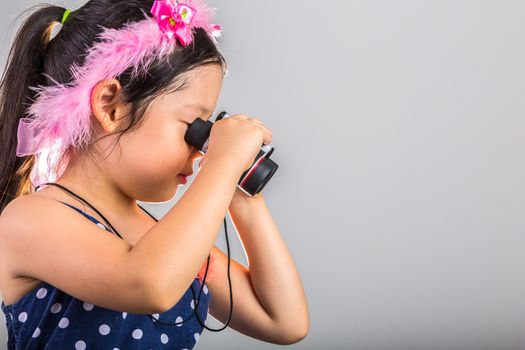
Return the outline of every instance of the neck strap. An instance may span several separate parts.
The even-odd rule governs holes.
[[[154,315],[148,315],[152,322],[159,323],[169,326],[176,326],[180,327],[183,323],[189,320],[195,314],[199,323],[206,329],[216,332],[220,331],[226,328],[230,322],[233,312],[233,296],[230,275],[230,250],[227,232],[226,219],[224,219],[224,225],[228,255],[228,280],[230,292],[230,307],[228,319],[226,323],[222,328],[216,329],[211,328],[206,325],[197,312],[201,296],[208,272],[208,269],[210,261],[210,255],[208,255],[206,268],[197,299],[195,299],[195,292],[193,288],[193,284],[191,285],[191,289],[195,306],[191,315],[186,319],[179,322],[171,323],[163,322],[152,316]],[[118,237],[122,238],[118,232],[104,216],[100,212],[84,199],[70,190],[59,184],[47,182],[36,187],[35,191],[43,185],[54,185],[64,190],[78,199],[82,201],[92,208],[96,213],[100,215],[111,228]],[[137,204],[139,207],[157,222],[158,220],[147,211],[139,205]]]
[[[122,239],[122,237],[118,232],[100,211],[99,211],[83,198],[80,196],[76,194],[62,185],[55,183],[45,183],[41,185],[40,185],[35,188],[35,191],[40,187],[43,185],[52,185],[58,187],[67,192],[73,196],[87,204],[90,207],[101,217],[102,217],[106,224],[112,229],[113,233],[117,235],[118,237]],[[147,211],[141,206],[137,204],[140,208],[157,222],[158,222],[158,219],[156,218]]]

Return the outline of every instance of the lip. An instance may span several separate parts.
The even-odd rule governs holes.
[[[186,184],[187,182],[187,176],[182,174],[178,174],[177,177],[183,184]]]

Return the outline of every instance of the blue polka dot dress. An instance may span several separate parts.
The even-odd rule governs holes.
[[[2,300],[1,307],[4,313],[8,336],[8,349],[71,349],[75,350],[94,349],[100,350],[155,349],[193,349],[197,343],[204,327],[199,323],[195,314],[189,320],[177,325],[164,325],[151,319],[149,315],[136,314],[117,311],[91,304],[78,299],[45,282],[41,283],[14,304],[6,305]],[[202,284],[197,276],[181,299],[170,309],[165,312],[151,315],[157,320],[170,324],[185,320],[194,312],[195,305],[191,288],[193,288],[196,300]],[[198,304],[198,314],[203,324],[207,317],[211,294],[205,283]],[[107,231],[111,231],[95,218],[79,209],[63,202],[84,215],[93,222]]]

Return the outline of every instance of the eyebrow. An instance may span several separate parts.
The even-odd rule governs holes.
[[[196,108],[200,110],[205,114],[210,114],[213,112],[209,110],[205,107],[205,106],[199,103],[194,103],[192,104],[187,104],[183,107],[187,107]]]

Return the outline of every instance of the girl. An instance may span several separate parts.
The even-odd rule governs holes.
[[[26,19],[17,33],[0,86],[0,185],[2,189],[0,225],[0,286],[10,349],[28,348],[77,349],[192,349],[203,331],[208,311],[216,319],[245,335],[276,344],[290,344],[305,338],[309,328],[308,308],[300,277],[261,194],[251,198],[235,186],[243,173],[252,165],[262,143],[271,143],[271,132],[259,120],[238,114],[214,123],[207,152],[199,164],[199,172],[181,200],[159,221],[135,201],[156,202],[169,201],[191,172],[200,153],[184,141],[185,131],[196,118],[209,119],[220,95],[226,64],[216,45],[221,26],[209,23],[212,11],[200,1],[91,0],[75,12],[51,5],[42,5]],[[214,245],[225,211],[229,212],[249,257],[249,268],[229,258]],[[231,263],[231,285],[223,277],[228,277]]]

